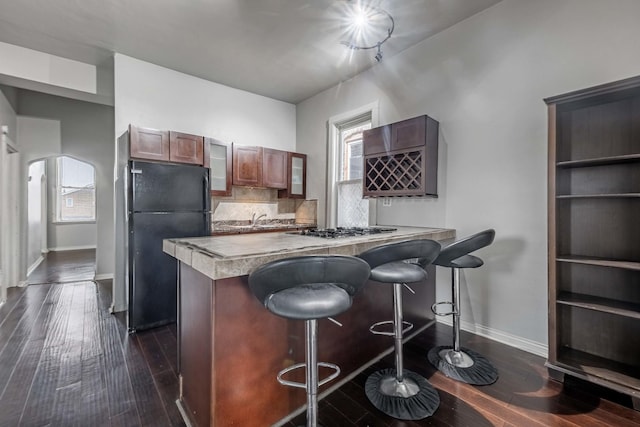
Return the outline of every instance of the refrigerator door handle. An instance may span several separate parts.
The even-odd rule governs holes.
[[[204,202],[205,212],[209,212],[211,209],[211,198],[209,184],[209,169],[205,169],[205,173],[203,174],[204,184]]]
[[[142,174],[142,170],[140,169],[131,169],[130,173],[133,174]]]

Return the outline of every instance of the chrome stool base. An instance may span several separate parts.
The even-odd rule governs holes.
[[[468,348],[462,348],[457,352],[450,346],[440,346],[431,349],[428,354],[428,358],[431,364],[448,377],[468,384],[477,385],[487,385],[492,384],[498,380],[498,371],[484,356]]]
[[[382,394],[389,396],[408,398],[415,395],[419,392],[419,387],[417,383],[410,378],[406,378],[402,381],[399,381],[395,376],[385,376],[379,380],[379,389]]]
[[[458,368],[468,368],[474,365],[474,360],[467,354],[463,351],[456,351],[452,348],[445,348],[438,353],[439,357],[445,360],[449,364],[454,366]]]
[[[405,420],[418,420],[431,416],[437,409],[440,403],[440,399],[437,391],[425,378],[414,372],[407,370],[403,370],[403,381],[398,381],[396,369],[383,369],[372,374],[368,377],[365,386],[365,392],[368,398],[375,407],[382,412],[394,418]]]

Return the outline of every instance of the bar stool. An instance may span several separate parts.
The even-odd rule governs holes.
[[[375,334],[393,336],[395,353],[395,369],[385,369],[375,372],[368,377],[365,386],[365,393],[373,405],[382,412],[395,418],[406,420],[418,420],[432,415],[439,406],[440,400],[437,391],[424,377],[403,367],[403,353],[402,340],[404,334],[414,327],[411,323],[403,321],[402,294],[403,285],[411,290],[406,284],[423,281],[427,276],[425,269],[437,257],[441,247],[439,243],[432,240],[421,239],[388,244],[376,247],[362,253],[358,256],[365,260],[371,268],[370,279],[377,282],[393,284],[394,321],[378,322],[371,326],[370,331]],[[393,325],[393,332],[385,332],[377,329],[380,325]]]
[[[470,349],[460,347],[460,269],[469,268],[478,268],[484,264],[482,259],[469,254],[494,242],[495,233],[494,229],[488,229],[455,242],[445,247],[433,263],[435,265],[452,268],[452,302],[439,302],[432,305],[431,309],[437,316],[453,315],[453,346],[440,346],[431,349],[428,354],[428,359],[434,366],[448,377],[466,383],[476,385],[486,385],[494,383],[498,378],[498,371],[485,357]],[[451,306],[451,311],[443,313],[437,311],[437,307],[442,304]]]
[[[259,267],[249,275],[249,285],[252,292],[272,313],[285,318],[305,321],[305,363],[299,363],[284,369],[278,373],[277,379],[281,384],[306,389],[307,399],[307,427],[317,427],[318,403],[317,399],[318,387],[336,378],[340,373],[339,367],[334,364],[317,361],[317,334],[318,330],[317,319],[330,318],[347,310],[352,305],[352,297],[362,288],[369,278],[370,269],[367,263],[355,257],[343,256],[302,256],[269,262]],[[293,370],[305,367],[306,371],[306,383],[284,380],[282,376]],[[318,365],[332,369],[334,373],[322,380],[318,381]]]

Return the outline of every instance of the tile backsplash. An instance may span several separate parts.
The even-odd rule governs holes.
[[[290,223],[315,225],[317,221],[317,200],[277,199],[277,190],[240,187],[233,186],[231,197],[212,197],[212,204],[213,213],[212,218],[213,223],[222,222],[237,221],[242,222],[249,221],[262,215],[267,215],[261,218],[261,222],[278,223]]]

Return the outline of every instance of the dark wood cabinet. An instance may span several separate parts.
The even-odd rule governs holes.
[[[437,196],[438,136],[439,122],[425,115],[387,125],[363,131],[364,174],[363,197],[412,196]]]
[[[169,131],[169,160],[173,162],[203,165],[204,157],[204,148],[203,137],[174,131]]]
[[[630,395],[639,409],[640,381],[640,253],[640,125],[640,76],[546,99],[549,120],[548,213],[549,356],[547,364],[555,378],[562,379],[565,374],[573,375]]]
[[[203,137],[194,135],[171,131],[164,131],[155,129],[138,127],[131,125],[129,127],[129,141],[130,157],[133,159],[139,159],[183,163],[202,165],[204,158],[203,154],[204,152]]]
[[[255,146],[244,146],[233,144],[233,185],[281,189],[287,189],[287,152],[285,151]]]
[[[252,146],[242,146],[233,143],[233,154],[232,181],[234,185],[257,187],[263,187],[262,176],[263,160],[262,162],[263,151],[262,147]]]
[[[363,152],[365,156],[383,153],[388,153],[392,151],[391,140],[391,124],[382,126],[363,131]]]
[[[211,420],[212,366],[214,327],[215,288],[211,286],[211,281],[206,277],[190,267],[182,263],[178,263],[178,349],[178,364],[180,387],[180,401],[193,423],[198,426],[211,426]]]
[[[160,161],[169,161],[170,157],[169,140],[169,132],[155,129],[138,127],[129,124],[129,141],[130,157],[136,159],[144,159]]]
[[[231,144],[211,138],[204,138],[204,166],[210,168],[210,187],[212,196],[230,196],[232,193],[232,155]]]
[[[279,190],[278,195],[279,198],[283,198],[306,199],[306,164],[307,158],[306,154],[287,152],[287,164],[286,168],[287,180],[286,189]]]
[[[263,148],[262,167],[262,180],[263,186],[268,188],[283,189],[287,189],[287,163],[288,157],[286,151],[279,150],[268,148]]]

